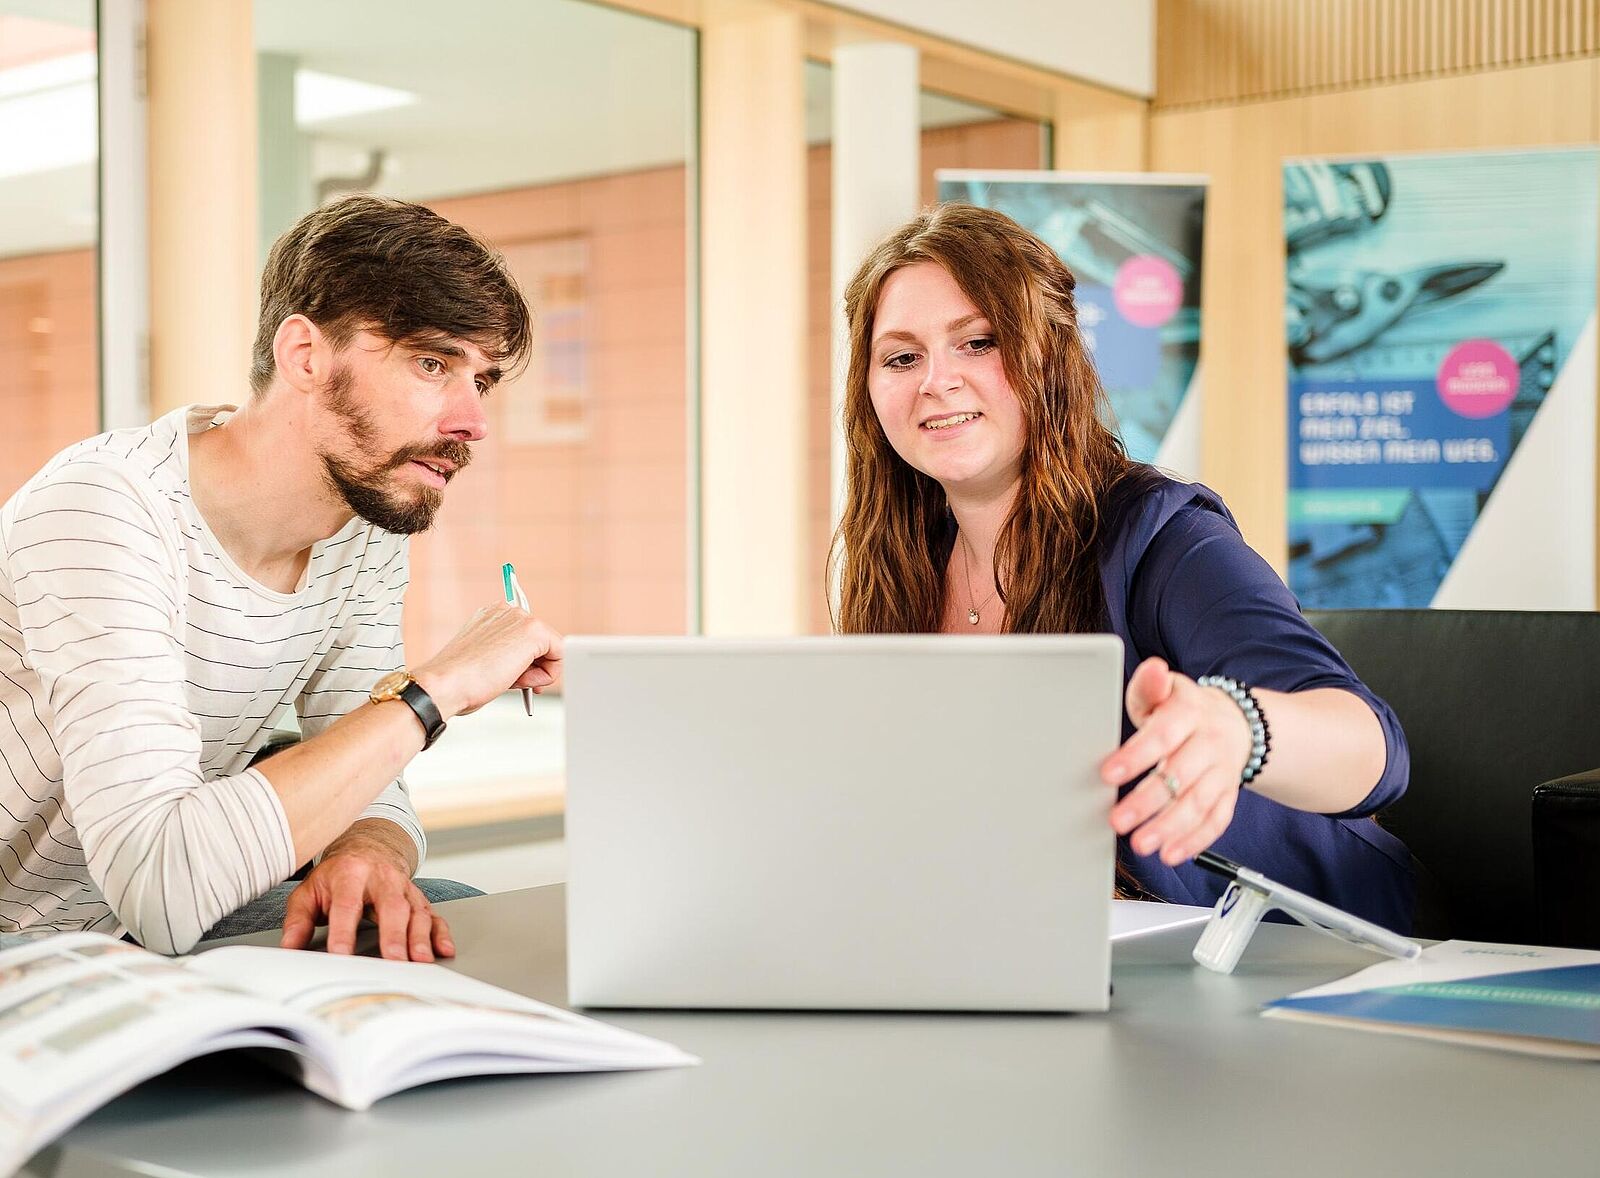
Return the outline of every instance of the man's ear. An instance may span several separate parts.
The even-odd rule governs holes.
[[[276,375],[297,392],[312,393],[325,384],[331,375],[332,351],[327,339],[320,329],[304,315],[294,314],[284,319],[275,333],[273,347]]]

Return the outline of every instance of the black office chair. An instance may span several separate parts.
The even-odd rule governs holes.
[[[1338,648],[1361,678],[1393,707],[1407,735],[1413,761],[1408,793],[1378,819],[1406,842],[1420,863],[1417,935],[1496,941],[1600,946],[1600,772],[1600,700],[1600,613],[1424,610],[1308,611],[1307,617]]]

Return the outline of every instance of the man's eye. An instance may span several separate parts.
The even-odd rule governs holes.
[[[478,378],[475,382],[477,391],[480,396],[487,396],[492,387],[487,381]]]
[[[430,357],[425,356],[419,358],[418,362],[425,372],[431,375],[437,375],[444,371],[445,366],[443,362],[434,357]]]

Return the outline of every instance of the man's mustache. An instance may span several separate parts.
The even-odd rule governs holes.
[[[429,446],[415,445],[407,447],[396,453],[390,463],[391,468],[398,468],[415,461],[448,463],[453,469],[450,476],[466,467],[472,460],[472,451],[468,444],[458,441],[451,441]]]

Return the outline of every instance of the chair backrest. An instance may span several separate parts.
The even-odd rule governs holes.
[[[1380,815],[1380,822],[1399,836],[1437,880],[1451,919],[1450,935],[1468,939],[1539,943],[1531,832],[1531,793],[1543,782],[1600,766],[1600,613],[1424,610],[1307,611],[1307,618],[1337,647],[1364,682],[1393,707],[1408,737],[1413,765],[1406,797]]]

